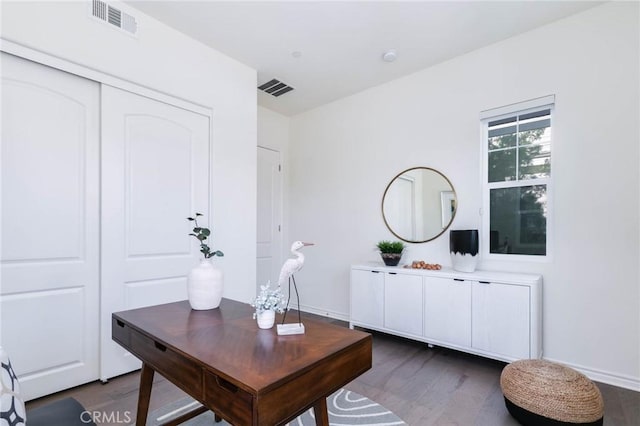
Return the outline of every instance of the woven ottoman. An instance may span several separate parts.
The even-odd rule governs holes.
[[[503,369],[500,380],[501,387],[509,413],[523,425],[540,426],[579,425],[603,425],[604,406],[601,394],[596,385],[584,375],[568,367],[552,362],[534,359],[516,361],[508,365]]]

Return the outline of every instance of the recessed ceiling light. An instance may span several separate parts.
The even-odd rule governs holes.
[[[386,51],[382,56],[382,59],[386,62],[393,62],[396,60],[397,56],[396,52],[394,49]]]

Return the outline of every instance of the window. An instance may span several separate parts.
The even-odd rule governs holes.
[[[484,189],[483,194],[484,205],[483,230],[485,254],[494,255],[519,255],[544,257],[548,255],[549,203],[551,164],[551,136],[553,105],[553,96],[485,112],[481,115],[483,126]]]

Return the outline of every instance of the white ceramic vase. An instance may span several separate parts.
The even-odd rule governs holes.
[[[259,328],[264,329],[268,329],[272,328],[275,322],[275,311],[269,310],[265,310],[267,311],[258,312],[256,317]]]
[[[221,270],[213,266],[209,259],[202,259],[200,264],[193,268],[188,275],[187,283],[188,299],[192,309],[197,310],[205,310],[217,308],[220,304],[222,298],[223,286],[223,275]]]

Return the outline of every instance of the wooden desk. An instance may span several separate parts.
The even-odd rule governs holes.
[[[277,336],[276,329],[260,330],[252,317],[253,309],[247,304],[224,299],[218,309],[203,311],[192,310],[186,301],[114,313],[112,317],[112,339],[143,361],[138,402],[137,425],[145,425],[154,372],[158,372],[205,406],[189,416],[180,417],[180,422],[209,409],[235,426],[254,425],[274,426],[288,422],[310,408],[314,408],[317,425],[329,425],[325,398],[372,367],[372,340],[370,334],[308,319],[304,321],[306,335]]]

